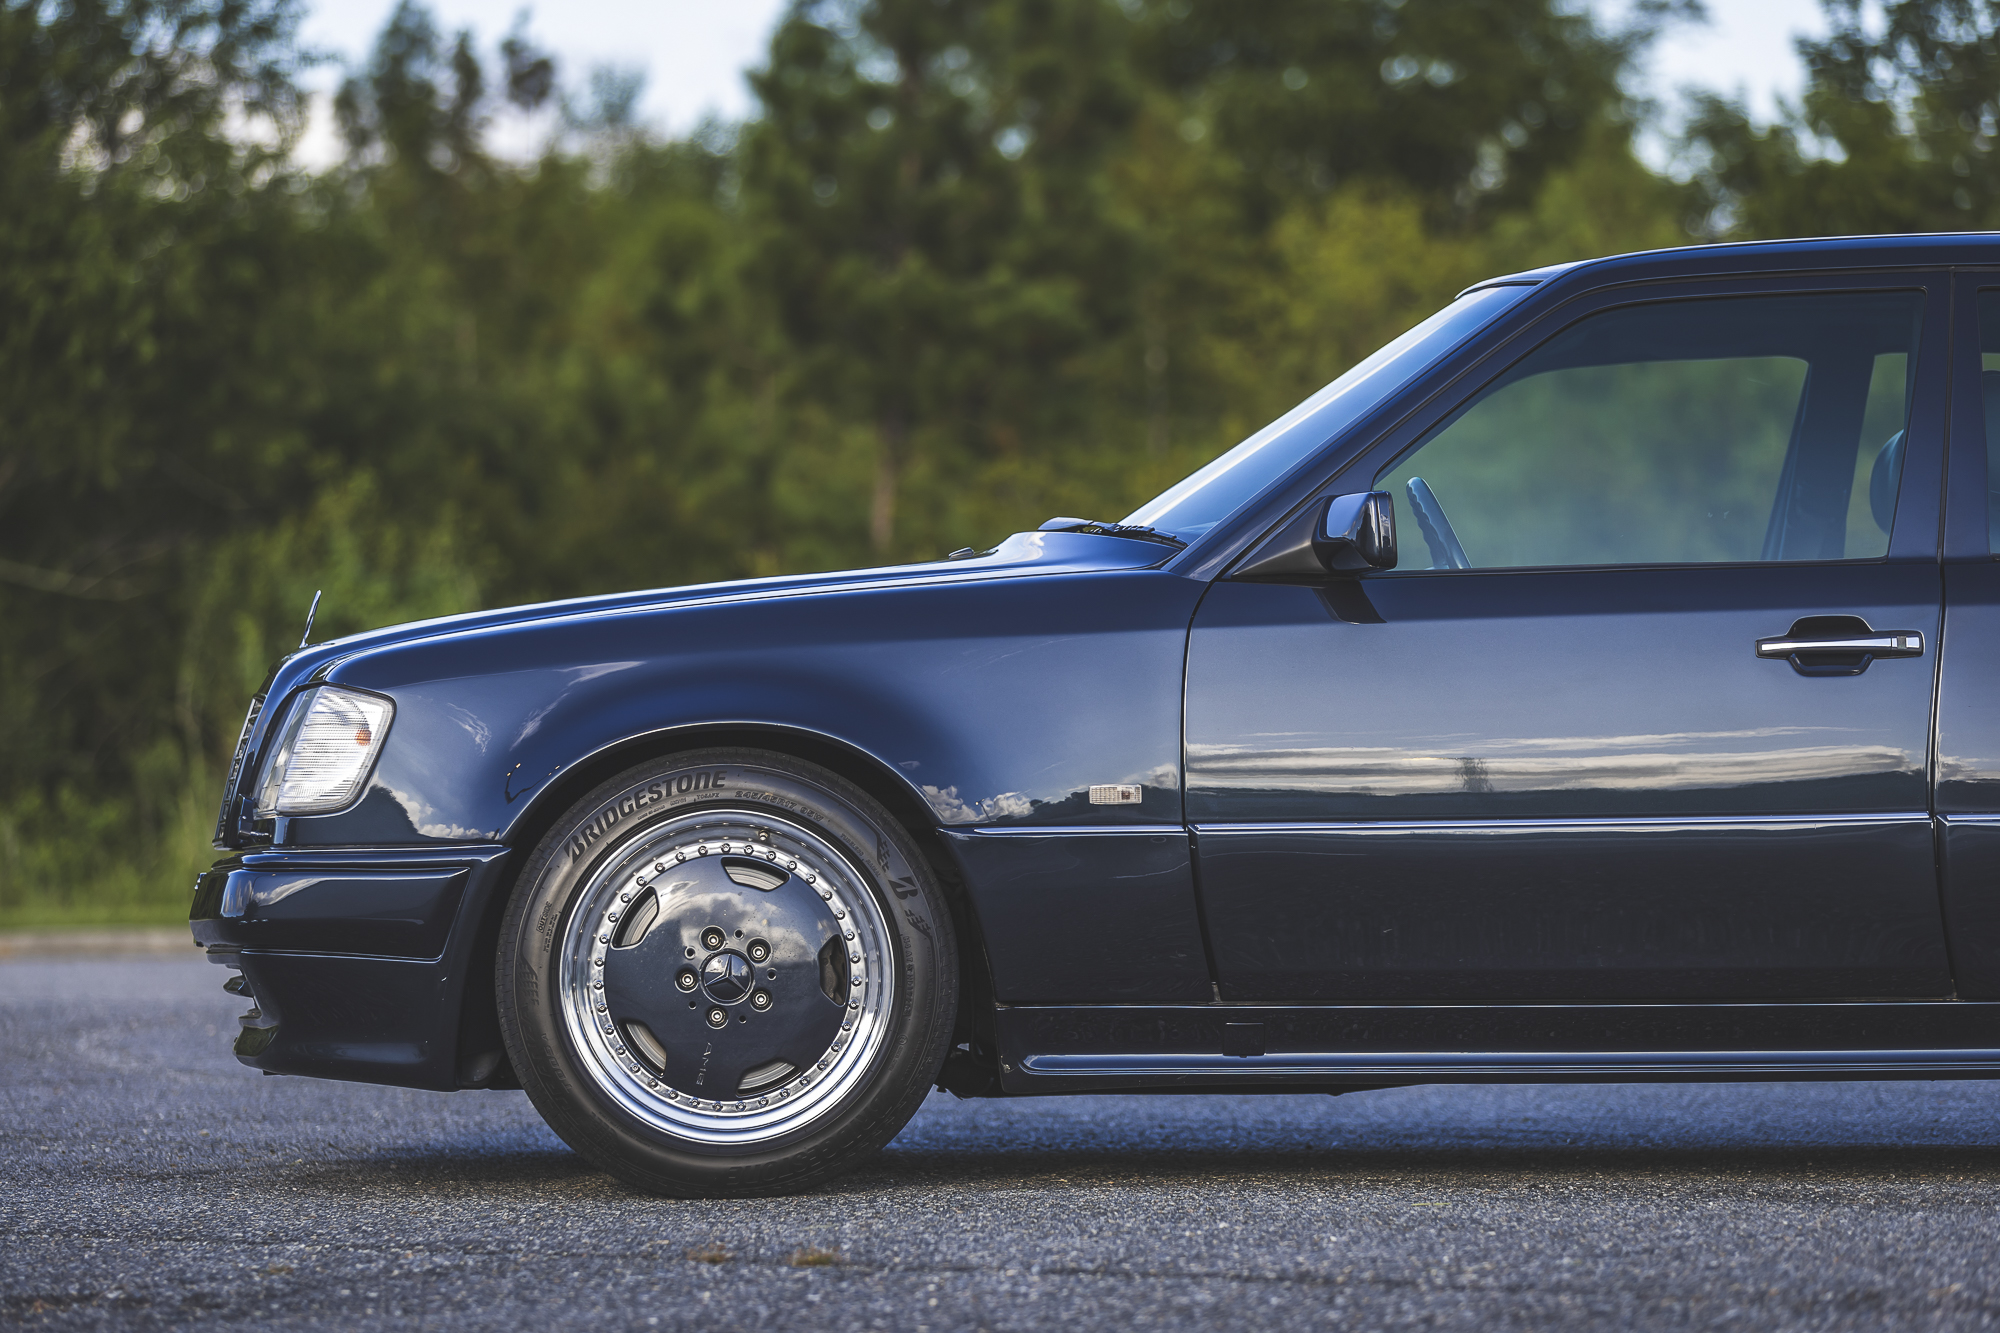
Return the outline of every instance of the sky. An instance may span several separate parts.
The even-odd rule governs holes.
[[[666,134],[685,134],[706,115],[741,119],[753,106],[741,72],[761,59],[768,34],[786,5],[783,0],[571,0],[525,7],[521,0],[429,0],[445,31],[469,27],[489,54],[527,8],[529,35],[558,56],[565,84],[578,86],[594,65],[641,70],[646,78],[638,109],[640,120]],[[1678,26],[1656,46],[1644,69],[1644,90],[1670,107],[1680,87],[1694,83],[1745,97],[1758,118],[1769,118],[1778,98],[1798,95],[1802,69],[1791,44],[1795,36],[1825,31],[1819,0],[1707,0],[1708,24]],[[322,0],[311,4],[302,32],[305,42],[351,64],[361,64],[396,0]],[[302,153],[317,165],[333,160],[338,151],[325,101],[341,76],[337,65],[318,70],[311,81],[320,93]],[[531,156],[548,127],[513,115],[496,119],[492,140],[502,152]],[[1600,14],[1619,15],[1631,0],[1592,0]],[[1647,157],[1661,158],[1665,145],[1656,135],[1646,147]]]

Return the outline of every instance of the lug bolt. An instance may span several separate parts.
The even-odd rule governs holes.
[[[747,956],[752,962],[761,963],[769,956],[769,948],[762,940],[752,942],[748,947]]]
[[[772,997],[768,992],[760,990],[754,993],[751,998],[752,1006],[760,1011],[768,1010],[772,1004]]]
[[[726,1025],[727,1016],[721,1008],[714,1008],[707,1013],[707,1021],[712,1028],[720,1028]]]
[[[722,948],[726,940],[724,933],[718,928],[711,927],[704,931],[701,937],[701,942],[704,947],[712,951]]]
[[[676,983],[680,990],[687,992],[695,989],[697,982],[696,974],[691,970],[684,970],[676,977]]]

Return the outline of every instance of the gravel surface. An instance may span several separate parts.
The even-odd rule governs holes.
[[[303,1328],[889,1329],[1146,1328],[1985,1328],[2000,1322],[2000,1082],[1415,1088],[1343,1096],[1080,1098],[962,1103],[937,1095],[880,1158],[821,1194],[777,1201],[683,1202],[639,1197],[575,1159],[517,1093],[437,1094],[253,1074],[227,1054],[239,1002],[191,955],[0,963],[0,1327],[187,1327],[231,1322]]]

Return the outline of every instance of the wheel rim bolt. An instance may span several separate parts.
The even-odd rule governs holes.
[[[677,976],[676,983],[683,992],[692,991],[697,984],[697,976],[690,970],[684,970]]]
[[[768,1010],[772,1003],[772,997],[768,992],[758,991],[752,995],[751,1000],[752,1006],[760,1011]]]
[[[727,1016],[721,1008],[715,1008],[710,1010],[707,1016],[707,1020],[710,1026],[718,1028],[723,1027],[727,1021]]]

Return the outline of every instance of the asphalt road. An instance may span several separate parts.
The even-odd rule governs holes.
[[[751,1330],[1109,1328],[1984,1328],[2000,1322],[2000,1083],[1913,1083],[1405,1089],[1345,1096],[1110,1098],[965,1103],[936,1096],[878,1160],[824,1193],[795,1199],[696,1203],[642,1198],[586,1167],[544,1128],[521,1093],[436,1094],[252,1074],[227,1055],[239,1001],[218,989],[228,973],[192,957],[0,962],[0,1325],[34,1328],[216,1326]]]

